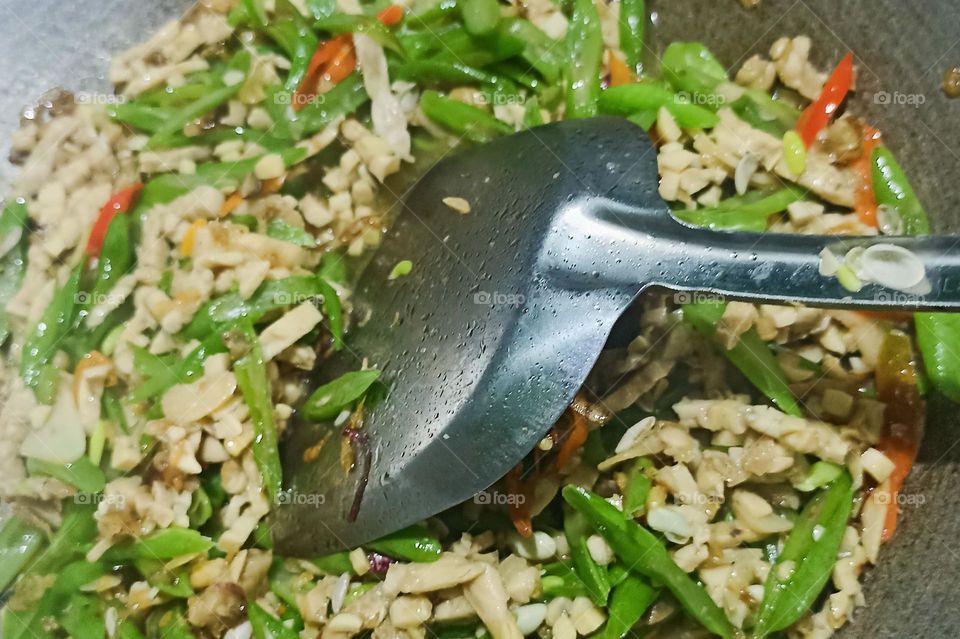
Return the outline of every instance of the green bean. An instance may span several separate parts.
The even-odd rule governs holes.
[[[835,480],[843,471],[843,467],[829,462],[821,461],[816,461],[810,468],[802,481],[794,485],[795,488],[803,492],[811,492],[828,484]]]
[[[380,376],[380,371],[375,368],[346,373],[328,383],[317,388],[308,398],[300,409],[302,414],[308,419],[315,421],[322,421],[334,418],[342,411],[361,398]]]
[[[320,20],[333,14],[336,10],[336,4],[335,0],[305,0],[305,3],[312,17],[316,20]]]
[[[428,563],[437,560],[441,554],[442,546],[438,538],[419,526],[412,526],[395,532],[365,545],[365,547],[376,552],[393,558],[420,563]]]
[[[786,132],[794,130],[800,112],[792,106],[780,100],[774,99],[764,92],[756,91],[748,91],[729,105],[730,107],[739,118],[757,129],[765,132],[778,138],[782,138]]]
[[[193,491],[191,498],[191,504],[187,512],[189,519],[191,528],[198,529],[206,523],[213,516],[213,504],[206,490],[202,486]]]
[[[719,84],[728,80],[726,70],[723,66],[701,42],[674,42],[666,48],[661,59],[661,74],[677,90],[689,93],[698,103],[716,110],[722,102],[714,96],[714,91]]]
[[[41,530],[17,516],[9,516],[0,529],[0,594],[6,589],[29,563],[45,543],[45,536]]]
[[[255,435],[252,445],[254,459],[263,479],[263,486],[268,496],[275,502],[281,489],[282,475],[278,445],[278,436],[273,417],[273,405],[269,379],[258,339],[251,323],[247,320],[243,328],[247,337],[249,348],[248,353],[234,364],[234,371],[238,385],[248,406]]]
[[[575,572],[586,588],[591,599],[598,606],[606,606],[611,587],[606,569],[595,561],[588,550],[587,541],[591,529],[584,515],[578,511],[566,509],[564,515],[564,531],[570,550],[570,554]]]
[[[115,120],[134,128],[152,134],[156,133],[170,117],[174,115],[175,109],[171,107],[144,104],[138,101],[111,105],[107,110],[108,115]]]
[[[73,329],[78,309],[78,298],[80,290],[80,278],[82,271],[82,264],[74,269],[64,285],[56,293],[33,330],[27,337],[23,347],[20,369],[21,376],[28,387],[35,388],[39,380],[41,368],[48,363],[58,349],[59,341]]]
[[[495,30],[500,20],[500,8],[497,0],[462,0],[461,7],[461,15],[466,31],[470,34],[476,36],[486,35]]]
[[[292,99],[289,92],[285,92],[278,86],[269,91],[266,99],[262,104],[269,112],[274,125],[272,132],[275,137],[292,141],[311,135],[321,130],[339,118],[351,114],[370,99],[364,88],[361,75],[355,72],[342,80],[315,100],[311,100],[298,112],[294,113],[289,106]]]
[[[114,216],[107,229],[104,239],[99,259],[98,270],[91,297],[92,305],[100,304],[102,299],[113,287],[120,278],[125,275],[132,264],[134,258],[133,247],[130,241],[130,217],[124,214]]]
[[[426,116],[446,128],[475,142],[486,142],[499,135],[511,133],[513,129],[480,108],[443,96],[434,91],[427,90],[422,93],[420,106]]]
[[[183,567],[168,570],[162,560],[143,557],[137,557],[133,562],[136,568],[149,584],[165,595],[175,598],[188,598],[194,594],[187,569]]]
[[[291,91],[296,89],[304,79],[310,60],[318,45],[318,40],[312,29],[304,21],[289,19],[287,20],[277,21],[265,28],[264,32],[282,48],[290,60],[290,68],[284,83],[284,87]]]
[[[287,627],[278,619],[271,615],[259,605],[255,602],[250,602],[247,608],[248,617],[251,623],[255,639],[298,639],[299,636],[297,632]]]
[[[714,127],[719,121],[718,115],[709,110],[690,103],[670,90],[651,82],[643,82],[612,87],[602,92],[599,99],[599,110],[604,113],[626,116],[643,111],[656,111],[663,106],[671,114],[681,128],[707,129]]]
[[[279,219],[271,219],[267,226],[266,235],[271,238],[292,243],[298,246],[311,248],[316,247],[317,243],[316,239],[308,232],[302,228],[297,227]]]
[[[398,78],[416,82],[436,82],[460,84],[470,84],[475,83],[495,85],[497,81],[497,76],[486,71],[469,66],[458,61],[444,61],[433,59],[425,60],[410,60],[397,65],[393,71],[393,75]]]
[[[649,458],[639,457],[629,472],[627,485],[623,501],[623,511],[629,518],[633,518],[645,512],[647,499],[652,487],[652,481],[647,472],[653,468],[653,464]]]
[[[124,618],[120,616],[115,635],[117,639],[144,639],[144,636],[135,622],[129,618]]]
[[[203,364],[207,357],[227,350],[220,333],[214,333],[209,335],[184,358],[176,361],[170,368],[157,369],[157,374],[145,380],[130,393],[129,400],[135,403],[145,401],[161,395],[173,385],[181,383],[189,383],[199,377],[203,371]]]
[[[59,623],[72,639],[102,639],[106,634],[106,629],[102,602],[92,595],[76,593],[70,597],[66,608],[57,615]]]
[[[438,59],[448,61],[458,61],[471,66],[481,68],[513,57],[524,52],[525,44],[506,29],[499,29],[484,36],[473,37],[463,27],[441,34],[437,40],[434,49],[427,53],[435,53]]]
[[[619,22],[619,39],[620,47],[624,54],[628,65],[638,75],[642,69],[644,48],[644,39],[647,16],[645,0],[623,0],[620,5]]]
[[[172,136],[182,131],[184,126],[221,105],[235,95],[242,85],[243,81],[250,69],[251,57],[248,52],[241,50],[228,65],[220,85],[186,106],[180,108],[173,112],[155,131],[146,144],[147,149],[161,148],[169,142]],[[243,76],[240,81],[226,82],[226,76],[234,72],[240,72]]]
[[[27,262],[27,252],[28,236],[26,227],[27,215],[25,202],[14,199],[10,199],[6,204],[0,217],[0,236],[6,237],[8,233],[21,232],[21,239],[0,258],[0,347],[5,343],[10,333],[9,316],[6,310],[7,304],[20,289]]]
[[[68,502],[65,503],[60,526],[52,536],[48,547],[28,569],[28,573],[34,575],[44,575],[54,573],[74,559],[85,554],[92,545],[97,533],[96,522],[94,518],[94,506],[89,503]]]
[[[957,353],[955,344],[960,344],[960,314],[934,313],[915,313],[914,319],[918,344],[923,357],[924,368],[937,390],[954,401],[960,402],[960,357]]]
[[[532,68],[538,72],[549,83],[554,83],[560,78],[562,69],[565,62],[559,52],[562,48],[558,43],[528,20],[513,17],[503,19],[499,27],[502,32],[509,34],[523,43],[524,47],[520,54],[521,58]]]
[[[566,43],[569,58],[565,77],[566,93],[566,118],[572,119],[596,116],[598,109],[597,105],[600,94],[600,69],[603,52],[603,44],[599,17],[593,0],[573,0],[573,10],[567,30]]]
[[[607,621],[597,636],[597,639],[622,639],[629,631],[643,616],[656,599],[659,593],[646,579],[634,574],[628,574],[622,582],[614,588],[611,595]]]
[[[852,480],[848,472],[844,472],[808,502],[789,533],[775,564],[771,568],[764,586],[764,596],[752,634],[753,638],[760,639],[791,625],[807,612],[828,581],[840,547],[845,529],[852,510],[853,494]]]
[[[70,463],[60,464],[27,457],[26,468],[30,475],[44,475],[56,478],[70,485],[74,486],[82,492],[92,495],[100,492],[104,489],[106,482],[103,471],[86,457],[82,457]]]
[[[316,559],[314,559],[312,563],[325,573],[333,575],[339,575],[345,573],[354,573],[353,567],[350,559],[349,552],[345,551],[329,555]]]
[[[343,314],[341,302],[339,296],[334,288],[329,284],[318,276],[320,291],[323,298],[323,312],[326,317],[328,330],[330,331],[333,349],[337,351],[341,350],[343,346],[344,336]]]
[[[323,290],[322,281],[313,276],[293,276],[283,279],[265,281],[246,301],[236,292],[227,293],[208,302],[198,310],[191,321],[183,330],[182,334],[189,339],[204,339],[215,333],[223,331],[238,320],[245,318],[255,323],[269,313],[291,306],[296,305],[322,294]]]
[[[741,335],[737,344],[724,352],[729,361],[736,366],[753,385],[777,405],[779,409],[790,415],[801,416],[802,412],[791,390],[785,374],[768,344],[761,339],[755,329],[751,329]],[[712,339],[718,323],[726,308],[726,303],[706,301],[697,303],[683,305],[683,317],[701,334]]]
[[[577,575],[572,567],[562,562],[557,562],[557,566],[549,570],[545,567],[545,572],[541,578],[541,588],[543,595],[548,598],[565,597],[572,599],[578,597],[589,597],[590,593],[582,581]]]
[[[898,162],[886,147],[878,144],[874,148],[871,155],[871,167],[874,191],[877,204],[891,207],[897,211],[903,223],[903,233],[909,235],[921,235],[930,233],[930,227],[927,215]]]
[[[441,0],[429,8],[418,13],[410,13],[406,15],[403,23],[405,27],[414,29],[436,25],[457,14],[459,8],[457,0]]]
[[[688,223],[713,229],[762,232],[767,228],[768,218],[772,215],[783,212],[791,204],[805,199],[807,193],[802,189],[790,186],[773,192],[754,191],[742,196],[731,197],[715,206],[690,211],[684,210],[676,211],[674,216]]]
[[[242,0],[242,4],[246,9],[248,15],[254,19],[255,19],[256,23],[262,26],[267,26],[269,23],[269,19],[267,15],[264,0]]]
[[[524,110],[523,123],[525,128],[530,128],[543,125],[544,121],[538,99],[534,96],[528,99],[524,106]]]
[[[159,560],[169,560],[186,555],[204,553],[211,549],[214,544],[213,540],[203,535],[197,530],[173,527],[158,530],[142,538],[119,543],[108,549],[103,556],[104,560],[114,562],[133,561],[138,559]]]
[[[702,587],[698,584],[674,562],[663,543],[650,531],[624,517],[622,512],[601,497],[579,486],[567,485],[562,490],[563,499],[574,509],[584,514],[591,525],[604,537],[615,553],[630,569],[666,587],[689,614],[709,631],[725,639],[730,639],[733,635],[732,628],[724,613],[713,601]]]

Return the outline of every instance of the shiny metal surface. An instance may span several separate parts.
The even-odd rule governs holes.
[[[960,308],[960,252],[947,252],[960,242],[955,236],[882,238],[914,251],[923,259],[935,293],[916,297],[870,285],[853,294],[818,272],[820,250],[829,246],[840,255],[853,246],[875,243],[878,239],[718,232],[677,223],[657,193],[656,152],[645,131],[624,119],[597,118],[547,125],[456,154],[437,163],[408,194],[405,207],[362,276],[354,298],[359,316],[368,318],[347,337],[347,352],[335,356],[321,368],[324,378],[359,367],[360,360],[380,369],[390,392],[385,401],[366,412],[362,431],[369,441],[353,448],[355,464],[351,472],[341,470],[342,426],[296,423],[284,446],[284,467],[291,498],[276,509],[273,530],[278,550],[309,557],[356,546],[454,506],[496,482],[543,438],[586,378],[617,319],[640,292],[653,284],[675,290],[702,291],[716,298],[877,309]],[[393,266],[408,258],[415,262],[411,275],[389,281]],[[452,196],[466,199],[471,213],[459,216],[442,202]],[[304,463],[303,450],[320,451],[315,461]]]

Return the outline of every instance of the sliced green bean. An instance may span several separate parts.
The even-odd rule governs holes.
[[[9,516],[0,529],[0,594],[6,589],[29,563],[46,542],[45,536],[41,530],[17,516]]]
[[[629,573],[620,584],[615,587],[611,594],[607,620],[596,639],[621,639],[626,636],[632,627],[640,621],[643,616],[659,595],[659,590],[650,585],[647,579],[635,574]]]
[[[787,187],[771,193],[762,191],[754,191],[742,196],[735,196],[721,202],[716,206],[693,210],[680,210],[673,213],[676,217],[688,223],[717,230],[762,232],[766,229],[770,216],[783,212],[791,204],[806,199],[806,191],[796,187]]]
[[[798,517],[770,571],[764,586],[764,596],[752,634],[753,638],[760,639],[791,625],[807,612],[829,580],[852,509],[853,497],[852,480],[848,472],[844,472],[808,502]]]
[[[600,69],[603,52],[603,43],[599,16],[593,0],[573,0],[573,12],[568,25],[566,44],[569,57],[565,80],[566,88],[566,119],[572,119],[594,117],[598,111],[598,101],[600,94]]]
[[[592,530],[583,514],[575,510],[567,509],[564,515],[564,531],[570,550],[570,554],[575,572],[588,591],[590,597],[597,606],[606,606],[611,587],[606,569],[595,561],[588,550],[587,539]]]
[[[424,527],[412,526],[388,535],[365,545],[366,548],[387,556],[407,561],[426,563],[437,560],[441,554],[442,546],[438,538],[428,532]]]
[[[360,399],[380,376],[380,371],[375,368],[346,373],[328,383],[317,388],[309,397],[300,410],[307,419],[318,421],[322,421],[331,419]]]
[[[688,614],[711,632],[725,639],[733,637],[733,630],[724,612],[715,604],[706,591],[676,564],[661,541],[650,531],[624,517],[622,512],[601,497],[579,486],[567,485],[562,490],[563,499],[577,511],[583,513],[592,526],[605,538],[619,559],[632,570],[651,579],[667,588]]]
[[[513,131],[510,127],[482,109],[441,95],[437,92],[428,90],[423,92],[420,105],[425,115],[442,126],[459,135],[463,135],[472,141],[480,143],[488,141],[501,134],[508,134]]]
[[[619,22],[619,39],[620,47],[624,54],[628,65],[637,75],[641,72],[643,64],[644,43],[645,31],[647,17],[645,0],[622,0],[620,5]]]

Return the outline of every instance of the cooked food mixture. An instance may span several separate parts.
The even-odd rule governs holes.
[[[232,639],[460,638],[693,637],[829,637],[863,604],[860,579],[895,530],[902,485],[917,452],[927,389],[960,399],[960,363],[943,344],[960,334],[960,322],[943,315],[870,314],[732,302],[696,295],[647,295],[628,316],[633,339],[605,351],[574,404],[526,460],[496,486],[446,513],[355,550],[324,557],[290,558],[272,550],[267,521],[272,505],[310,497],[284,492],[278,449],[293,415],[361,427],[365,393],[386,387],[375,362],[309,393],[306,379],[349,339],[352,278],[387,226],[394,181],[424,169],[420,159],[559,119],[621,114],[649,131],[657,147],[661,194],[686,223],[725,230],[839,234],[928,233],[927,216],[880,132],[842,107],[855,82],[854,57],[848,54],[828,73],[810,64],[811,39],[784,37],[731,73],[699,42],[673,43],[657,59],[644,48],[644,2],[448,0],[399,5],[357,0],[207,0],[110,64],[117,95],[96,101],[58,92],[27,112],[13,139],[13,160],[21,168],[0,219],[0,338],[5,343],[0,423],[0,492],[7,510],[0,536],[4,639],[228,637]],[[860,286],[854,267],[835,258],[833,274],[852,288]],[[443,201],[450,215],[484,215],[460,197]],[[406,277],[417,264],[413,254],[390,277]]]

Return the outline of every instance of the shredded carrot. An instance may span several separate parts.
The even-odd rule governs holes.
[[[354,48],[352,45],[341,48],[324,69],[322,79],[332,84],[336,84],[351,74],[356,68],[357,63]]]
[[[235,192],[226,199],[220,209],[219,214],[220,217],[225,217],[235,210],[244,200],[244,199],[239,192]]]
[[[619,57],[608,51],[608,64],[610,75],[610,80],[609,87],[618,86],[632,83],[636,81],[634,73]]]
[[[885,542],[892,538],[896,528],[899,511],[897,496],[916,459],[919,447],[924,418],[924,406],[916,382],[916,366],[909,337],[902,333],[892,332],[885,337],[878,360],[875,376],[878,398],[886,404],[884,415],[884,429],[877,447],[894,465],[894,469],[888,480],[890,497],[881,540]]]
[[[258,195],[267,195],[278,192],[282,187],[286,179],[286,175],[282,175],[278,177],[265,180],[261,183],[261,187]]]
[[[377,13],[377,20],[386,26],[393,26],[399,23],[404,18],[404,10],[402,6],[398,5],[391,5]]]
[[[855,168],[858,178],[854,193],[855,201],[855,209],[861,222],[867,225],[877,227],[877,204],[873,187],[871,165],[871,157],[874,146],[880,138],[880,131],[868,125],[864,125],[862,156],[855,163]]]
[[[189,257],[192,253],[194,246],[196,232],[206,225],[206,220],[200,219],[194,221],[188,228],[180,244],[180,253],[185,257]]]
[[[525,538],[531,537],[533,533],[532,522],[530,511],[530,503],[532,495],[532,482],[523,481],[523,468],[522,463],[510,469],[505,478],[506,487],[512,498],[509,501],[508,508],[511,520],[518,533]]]
[[[586,443],[589,430],[585,416],[573,408],[568,408],[568,413],[571,420],[571,425],[560,445],[556,460],[556,468],[559,469],[565,466],[576,451]]]

